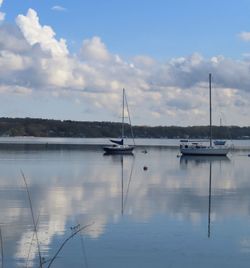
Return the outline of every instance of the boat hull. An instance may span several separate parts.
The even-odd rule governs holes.
[[[183,155],[190,155],[207,156],[226,156],[229,150],[228,148],[221,148],[208,147],[204,148],[181,148],[180,151]]]
[[[107,147],[103,147],[103,149],[105,152],[105,154],[132,154],[134,147],[135,146],[128,146],[124,147],[120,146],[119,147],[113,146],[105,146]]]

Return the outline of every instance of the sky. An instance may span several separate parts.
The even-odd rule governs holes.
[[[27,117],[87,121],[121,121],[122,88],[126,90],[132,123],[136,125],[177,125],[181,126],[196,125],[208,125],[209,119],[208,76],[212,73],[212,90],[213,124],[249,126],[250,98],[250,0],[230,0],[211,1],[195,0],[184,1],[180,0],[109,0],[105,1],[95,0],[70,1],[38,0],[0,0],[0,117]]]

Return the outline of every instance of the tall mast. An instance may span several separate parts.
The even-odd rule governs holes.
[[[125,104],[123,105],[127,104],[126,105],[128,116],[130,127],[132,137],[134,146],[135,146],[135,143],[133,131],[132,124],[130,116],[129,108],[127,98],[125,92],[124,93],[124,100]]]
[[[123,95],[122,110],[122,140],[124,137],[124,98],[125,90],[123,87]]]
[[[212,147],[212,111],[211,96],[211,72],[209,75],[209,103],[210,119],[210,147]]]

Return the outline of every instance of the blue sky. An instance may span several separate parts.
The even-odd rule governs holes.
[[[246,0],[236,1],[209,1],[191,0],[187,1],[179,0],[174,1],[158,0],[129,0],[125,1],[117,0],[99,1],[101,0],[81,1],[53,1],[49,0],[41,1],[36,1],[28,0],[24,1],[16,0],[5,0],[2,8],[6,13],[6,21],[12,23],[18,14],[25,14],[30,7],[38,12],[41,23],[51,25],[59,37],[65,38],[69,42],[69,46],[73,52],[80,47],[82,40],[96,35],[101,37],[112,52],[121,54],[127,57],[141,54],[145,54],[163,60],[170,58],[191,54],[194,52],[199,52],[206,56],[213,56],[219,54],[234,58],[239,58],[245,50],[248,50],[249,45],[241,42],[237,36],[240,31],[247,31],[249,22],[250,2]],[[65,8],[65,12],[52,10],[52,6],[60,6]]]
[[[136,124],[163,125],[178,125],[207,124],[207,81],[209,72],[213,73],[215,123],[222,117],[225,124],[233,124],[248,125],[250,81],[249,75],[250,65],[250,2],[246,0],[236,1],[201,1],[195,0],[185,1],[147,0],[71,1],[38,1],[2,0],[0,10],[0,65],[4,71],[0,72],[1,91],[0,105],[4,108],[2,112],[3,116],[23,116],[79,120],[105,120],[118,121],[120,116],[116,114],[119,108],[122,86],[126,89]]]

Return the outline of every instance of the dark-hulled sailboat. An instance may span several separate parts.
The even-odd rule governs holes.
[[[122,128],[121,139],[117,140],[111,139],[110,141],[114,144],[103,147],[103,151],[104,150],[106,154],[132,154],[135,147],[135,144],[133,134],[130,117],[129,112],[128,105],[125,93],[125,89],[123,89],[122,111]],[[129,120],[131,128],[131,132],[133,141],[133,145],[129,145],[124,143],[125,138],[124,133],[124,117],[125,101],[126,103],[126,104]]]

